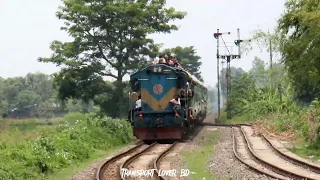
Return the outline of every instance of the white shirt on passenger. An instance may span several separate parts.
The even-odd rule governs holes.
[[[136,108],[141,108],[141,99],[138,99],[136,102]]]
[[[173,99],[169,102],[175,103],[173,104],[177,105],[180,105],[180,98],[177,99],[179,100]]]
[[[152,64],[158,64],[159,62],[159,58],[157,57],[153,59],[155,60],[152,61]]]

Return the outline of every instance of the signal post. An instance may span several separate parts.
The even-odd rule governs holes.
[[[232,101],[231,96],[231,68],[230,64],[231,60],[236,59],[240,59],[241,57],[241,50],[240,45],[241,43],[246,41],[251,42],[251,40],[244,40],[240,39],[240,31],[238,28],[237,31],[238,39],[234,41],[235,45],[238,46],[238,54],[231,54],[227,47],[225,47],[228,50],[229,54],[225,55],[220,55],[219,52],[219,37],[221,37],[223,33],[219,33],[219,29],[218,28],[217,33],[214,33],[214,37],[217,39],[217,63],[218,83],[218,108],[219,118],[220,116],[220,88],[219,73],[220,75],[219,68],[219,60],[220,58],[226,60],[227,64],[227,71],[226,75],[227,83],[227,110],[227,119],[231,119],[231,105]],[[225,45],[226,46],[225,42],[224,41],[222,37],[222,39]],[[230,32],[226,33],[229,34],[230,34]]]
[[[230,32],[224,33],[219,32],[219,29],[217,29],[217,32],[213,34],[215,39],[217,39],[217,56],[216,54],[217,58],[217,81],[218,97],[218,118],[220,118],[220,77],[219,62],[220,64],[219,60],[220,58],[219,51],[219,37],[223,35],[224,34],[231,34]]]

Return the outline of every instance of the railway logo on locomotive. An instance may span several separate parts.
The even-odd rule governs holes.
[[[159,84],[155,84],[153,87],[153,91],[155,94],[159,94],[163,93],[163,86]]]

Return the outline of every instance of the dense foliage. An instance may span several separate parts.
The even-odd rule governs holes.
[[[0,138],[0,179],[42,179],[49,175],[69,166],[77,162],[81,162],[89,158],[94,154],[96,150],[102,150],[106,151],[110,148],[125,144],[129,142],[133,139],[132,134],[132,130],[130,124],[123,120],[107,118],[100,118],[90,117],[87,119],[78,120],[74,123],[67,123],[59,125],[59,126],[47,127],[38,130],[40,135],[36,138],[28,141],[24,141],[13,144],[9,144],[6,140]]]
[[[320,2],[316,0],[292,0],[285,3],[286,10],[285,14],[279,19],[278,28],[278,32],[281,38],[280,51],[283,57],[282,60],[288,69],[289,71],[289,75],[294,82],[294,86],[297,92],[297,96],[302,100],[306,102],[311,102],[315,97],[320,98],[319,89],[320,76],[319,72],[320,68],[319,57],[320,48],[319,50],[320,36],[318,22],[320,17],[319,12]]]
[[[162,52],[165,53],[169,52],[176,57],[181,65],[193,75],[201,81],[203,81],[200,70],[200,66],[203,64],[200,61],[201,57],[196,54],[196,51],[194,47],[193,46],[187,47],[182,47],[178,46],[173,48],[167,49],[166,49]]]
[[[53,87],[53,80],[52,76],[40,73],[34,74],[30,73],[23,77],[18,77],[3,79],[2,77],[0,80],[0,113],[3,118],[7,117],[16,118],[24,118],[33,117],[46,118],[63,115],[69,112],[93,112],[99,110],[94,107],[92,102],[86,103],[82,102],[81,100],[74,103],[70,100],[65,104],[65,108],[63,105],[57,98],[57,91]]]
[[[123,80],[125,76],[145,66],[148,60],[153,58],[161,53],[170,51],[177,57],[178,61],[194,75],[202,80],[200,69],[201,61],[193,46],[185,47],[178,46],[161,51],[159,46],[148,35],[155,33],[169,33],[179,28],[175,25],[170,23],[174,20],[183,19],[186,13],[177,11],[173,8],[166,6],[166,0],[118,0],[104,1],[94,0],[90,1],[80,0],[72,1],[62,1],[62,5],[56,14],[58,18],[64,21],[64,27],[60,28],[66,31],[72,39],[70,42],[62,42],[55,40],[51,43],[50,48],[53,52],[52,56],[39,58],[39,62],[52,63],[61,67],[61,71],[52,75],[48,75],[39,73],[15,78],[0,79],[0,112],[3,118],[40,117],[36,119],[18,120],[0,120],[0,179],[43,179],[73,164],[89,159],[96,152],[127,143],[133,140],[131,126],[124,120],[110,118],[127,116],[128,104],[126,99],[129,91],[129,83]],[[109,117],[90,116],[85,112],[98,112]],[[115,81],[105,81],[107,76]],[[59,115],[63,118],[52,118]],[[69,112],[82,112],[77,114]]]
[[[65,26],[61,28],[66,31],[74,40],[70,42],[53,41],[50,47],[53,52],[52,56],[47,58],[38,58],[42,62],[50,62],[63,67],[62,71],[57,74],[54,79],[55,84],[58,88],[58,92],[60,100],[65,100],[71,98],[81,99],[85,101],[93,100],[102,106],[111,102],[106,99],[112,93],[112,103],[118,102],[115,112],[115,116],[121,116],[121,111],[124,107],[125,95],[123,91],[126,85],[123,82],[124,76],[131,72],[135,71],[140,67],[146,64],[147,57],[155,57],[155,52],[159,51],[159,47],[147,35],[155,33],[168,33],[179,28],[175,25],[170,23],[172,20],[183,19],[186,13],[177,11],[173,8],[165,8],[166,1],[162,0],[139,0],[135,1],[121,0],[102,1],[94,0],[89,2],[84,0],[76,0],[74,1],[64,1],[57,14],[58,18],[64,20]],[[102,77],[110,77],[115,79],[114,88],[110,89]]]
[[[264,46],[262,48],[268,48],[271,42],[273,47],[270,51],[274,54],[281,54],[280,59],[272,65],[266,64],[257,58],[253,62],[253,68],[248,72],[243,73],[240,78],[233,76],[232,81],[232,99],[231,106],[233,118],[232,121],[261,121],[268,130],[274,130],[278,133],[280,133],[282,138],[289,137],[307,142],[307,145],[302,145],[296,144],[295,151],[304,155],[315,155],[320,157],[319,149],[320,145],[319,137],[320,127],[319,84],[320,80],[319,71],[320,69],[318,57],[319,48],[318,44],[319,32],[319,27],[316,22],[319,18],[319,9],[320,1],[312,0],[291,0],[286,2],[285,6],[286,10],[278,22],[278,26],[275,33],[271,34],[258,30],[252,38]]]

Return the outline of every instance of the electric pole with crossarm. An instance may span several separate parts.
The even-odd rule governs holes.
[[[220,104],[220,77],[219,62],[220,64],[219,59],[220,59],[219,56],[220,58],[219,53],[219,37],[223,35],[224,34],[230,34],[230,32],[224,33],[219,32],[219,29],[217,29],[217,32],[213,34],[215,39],[217,39],[217,57],[216,55],[217,59],[217,81],[218,97],[217,95],[218,99],[218,118],[220,118],[220,107],[221,109]]]
[[[251,42],[251,40],[244,40],[240,39],[240,29],[237,29],[237,31],[238,39],[234,41],[235,45],[238,46],[238,54],[232,54],[232,52],[230,52],[224,41],[222,37],[221,37],[227,50],[229,54],[221,55],[219,53],[219,38],[222,34],[223,33],[219,33],[219,28],[216,34],[215,32],[214,35],[216,37],[217,41],[217,61],[218,85],[218,102],[219,118],[220,116],[220,90],[219,73],[220,75],[219,68],[219,59],[225,59],[227,63],[227,71],[226,75],[227,83],[227,108],[226,106],[227,114],[227,119],[231,119],[231,107],[232,103],[231,94],[231,68],[230,64],[231,60],[236,59],[240,59],[241,57],[241,49],[240,45],[241,43],[246,41]],[[230,34],[230,32],[227,33]]]

